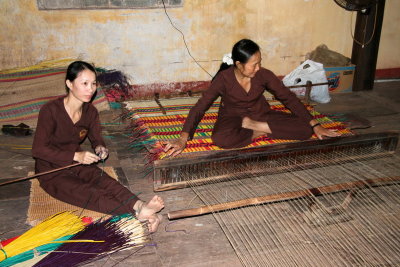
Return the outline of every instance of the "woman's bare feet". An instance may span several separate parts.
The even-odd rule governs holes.
[[[162,216],[155,214],[158,212],[163,208],[164,208],[164,202],[161,197],[155,195],[149,202],[145,203],[141,202],[137,207],[135,203],[135,209],[137,212],[137,216],[138,220],[143,221],[147,221],[148,223],[149,231],[154,233],[157,229],[159,224],[160,224]]]
[[[244,128],[254,130],[252,131],[257,132],[258,136],[265,134],[271,133],[270,127],[269,126],[267,122],[262,122],[253,120],[248,117],[244,117],[242,121],[242,127]]]

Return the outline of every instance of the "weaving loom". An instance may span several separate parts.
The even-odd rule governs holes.
[[[176,159],[164,160],[159,160],[154,162],[154,191],[162,191],[187,187],[204,183],[221,181],[237,176],[249,175],[268,174],[290,171],[308,168],[312,168],[321,164],[339,164],[351,160],[360,160],[366,157],[373,155],[377,157],[383,155],[392,153],[396,147],[398,138],[396,133],[382,133],[357,136],[352,136],[322,140],[312,140],[251,148],[239,150],[228,150],[210,154],[200,157],[193,158],[189,157]]]
[[[290,145],[297,150],[303,146],[310,146],[319,142],[298,142],[291,140],[272,139],[265,136],[255,139],[253,143],[242,149],[222,149],[213,144],[211,137],[212,130],[217,117],[217,112],[220,102],[217,100],[206,113],[197,128],[193,140],[188,142],[184,151],[175,158],[166,158],[162,150],[162,140],[169,140],[178,138],[188,112],[198,98],[194,97],[171,100],[163,100],[164,104],[162,109],[152,101],[139,103],[135,102],[127,102],[127,108],[131,110],[136,126],[133,134],[136,138],[135,142],[144,136],[144,143],[150,147],[154,172],[154,190],[159,191],[187,187],[187,180],[192,180],[192,177],[203,176],[205,172],[215,169],[222,169],[228,164],[235,164],[245,161],[249,162],[259,160],[264,153],[268,154],[272,151],[277,151]],[[326,128],[337,130],[344,136],[349,136],[353,133],[341,123],[333,121],[327,117],[316,112],[311,105],[307,105],[308,111]],[[280,102],[273,99],[267,94],[272,109],[285,112],[289,112]],[[257,165],[251,164],[256,169]],[[217,176],[224,175],[220,172]],[[269,160],[267,156],[263,160]],[[313,141],[317,140],[314,135]]]
[[[355,135],[321,115],[313,111],[314,118],[325,123],[324,127],[337,129],[343,133],[342,137],[323,140],[313,139],[301,142],[286,140],[271,140],[261,138],[248,147],[241,149],[223,150],[215,149],[201,137],[209,132],[200,129],[207,129],[205,121],[200,125],[197,138],[189,149],[179,157],[166,159],[159,155],[153,163],[154,171],[154,191],[161,191],[186,187],[190,187],[205,205],[168,212],[169,220],[211,213],[223,230],[241,262],[246,266],[394,266],[400,263],[398,243],[400,236],[397,229],[400,225],[399,206],[400,158],[394,154],[398,141],[398,133],[391,132],[371,134]],[[181,108],[165,105],[166,119],[144,116],[142,127],[146,126],[149,130],[148,134],[151,138],[164,131],[151,129],[158,122],[166,128],[174,116],[167,113]],[[192,150],[195,143],[204,145],[197,151]],[[174,135],[179,133],[180,127],[170,126],[175,129]],[[151,108],[144,111],[148,114],[154,112]],[[178,117],[183,121],[185,115],[179,114]],[[210,114],[206,114],[206,120],[210,118]]]
[[[383,133],[360,135],[353,135],[351,131],[345,128],[342,123],[337,123],[318,113],[309,104],[307,107],[311,114],[326,128],[334,129],[342,133],[341,137],[322,140],[312,139],[300,142],[293,140],[274,140],[265,136],[255,139],[252,144],[240,149],[221,149],[213,144],[210,137],[217,115],[216,111],[219,107],[219,101],[215,102],[204,116],[195,132],[194,139],[188,142],[184,151],[175,158],[165,158],[165,154],[162,149],[162,140],[177,139],[188,112],[197,99],[192,97],[182,100],[193,103],[176,105],[167,105],[159,107],[139,106],[133,107],[128,105],[138,126],[135,131],[142,133],[146,132],[145,136],[149,139],[152,146],[150,150],[155,154],[153,163],[154,171],[154,191],[161,191],[187,187],[191,185],[197,185],[211,181],[217,182],[222,181],[238,174],[246,174],[257,175],[261,173],[273,173],[315,167],[322,163],[338,164],[351,160],[362,159],[372,155],[377,156],[389,154],[395,151],[398,140],[398,133]],[[288,112],[279,101],[270,99],[272,109]],[[288,162],[283,167],[281,161]],[[169,114],[160,116],[160,112]],[[156,99],[159,106],[159,99]]]

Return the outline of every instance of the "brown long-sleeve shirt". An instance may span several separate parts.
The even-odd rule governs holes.
[[[215,100],[220,96],[221,98],[221,104],[216,125],[222,120],[228,117],[237,118],[249,117],[254,120],[261,121],[267,121],[266,117],[271,110],[270,106],[263,94],[265,90],[269,91],[291,111],[296,116],[308,124],[312,119],[311,115],[295,94],[285,87],[279,78],[269,70],[262,68],[256,73],[255,77],[251,79],[251,87],[248,94],[237,80],[234,73],[234,66],[220,72],[213,81],[208,89],[202,95],[202,96],[189,113],[184,125],[182,131],[189,133],[189,137],[193,138],[194,133],[197,126],[204,114]]]
[[[54,168],[68,165],[73,163],[74,152],[82,151],[80,145],[88,135],[93,149],[99,145],[105,146],[105,143],[101,136],[101,131],[98,110],[90,103],[84,103],[82,110],[82,115],[79,121],[74,124],[65,109],[63,100],[64,96],[53,101],[48,102],[42,107],[40,111],[32,149],[32,154],[36,161],[36,172],[40,172]]]

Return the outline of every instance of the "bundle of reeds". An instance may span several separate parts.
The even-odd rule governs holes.
[[[72,235],[84,229],[85,226],[80,217],[79,217],[72,212],[64,212],[53,215],[36,226],[32,228],[5,246],[0,251],[0,263],[7,259],[35,248],[55,241],[55,240],[65,236]]]
[[[65,243],[49,254],[34,265],[32,266],[76,266],[89,263],[100,259],[106,256],[121,250],[134,247],[144,246],[148,239],[145,231],[146,227],[129,213],[122,216],[116,216],[103,220],[99,220],[89,225],[83,230],[72,237],[71,240],[93,239],[94,240],[104,240],[104,242],[96,243]]]

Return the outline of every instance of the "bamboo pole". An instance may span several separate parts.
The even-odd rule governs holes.
[[[81,163],[76,163],[69,165],[55,169],[39,173],[33,175],[20,178],[12,180],[6,182],[0,183],[0,186],[27,180],[43,175],[48,174],[59,171],[65,169],[77,166],[83,164]]]
[[[297,198],[309,196],[317,196],[323,194],[337,192],[354,188],[355,187],[361,188],[363,187],[400,181],[400,176],[393,177],[387,177],[355,181],[313,188],[296,191],[280,193],[253,198],[244,199],[236,201],[200,207],[198,208],[189,209],[173,211],[168,213],[168,218],[171,220],[200,215],[243,207],[275,202],[288,200],[292,200]]]

